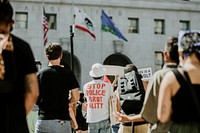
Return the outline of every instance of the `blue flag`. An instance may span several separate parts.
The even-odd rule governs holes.
[[[122,34],[112,21],[105,13],[102,9],[102,17],[101,15],[102,24],[101,28],[103,31],[110,32],[115,35],[119,37],[118,38],[122,39],[126,41],[128,41]]]

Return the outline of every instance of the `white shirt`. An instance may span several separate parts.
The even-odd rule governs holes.
[[[94,80],[85,84],[83,88],[84,93],[87,100],[87,123],[92,123],[97,122],[108,119],[109,117],[109,111],[110,99],[113,95],[113,89],[111,84],[103,81],[101,80]]]

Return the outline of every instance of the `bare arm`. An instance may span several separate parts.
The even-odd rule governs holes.
[[[174,85],[175,78],[174,80],[174,76],[172,72],[170,72],[166,74],[161,83],[159,95],[158,102],[157,115],[159,120],[163,123],[168,122],[170,119],[171,114],[172,110],[172,106],[171,108],[172,102],[171,100],[172,96],[172,91],[175,84]]]
[[[133,116],[122,114],[118,112],[114,113],[115,118],[116,116],[117,121],[122,122],[144,122],[144,120],[141,116],[141,114],[135,115]]]
[[[142,80],[142,81],[144,88],[144,89],[146,93],[148,82],[148,80]]]
[[[25,76],[25,87],[26,91],[25,96],[25,103],[26,115],[30,112],[33,106],[36,102],[39,94],[38,83],[37,77],[35,73],[31,73],[33,74],[29,74]]]
[[[79,93],[79,89],[77,88],[73,89],[71,91],[71,99],[70,103],[73,104],[77,102],[77,100],[78,102],[80,98]]]
[[[116,105],[116,111],[119,112],[120,112],[121,107],[120,106],[120,102],[118,98],[119,97],[118,92],[118,87],[117,90],[114,92],[116,103],[115,107]]]

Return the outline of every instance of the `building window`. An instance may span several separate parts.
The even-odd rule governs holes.
[[[190,21],[184,21],[180,20],[180,30],[190,30]]]
[[[15,28],[20,29],[20,28],[23,29],[27,29],[28,27],[28,13],[26,12],[16,12],[15,17]]]
[[[48,25],[49,29],[56,30],[57,28],[56,14],[47,14],[46,12],[46,16],[48,23]]]
[[[164,62],[163,52],[161,51],[155,51],[155,71],[162,69]]]
[[[139,19],[137,18],[128,18],[129,27],[128,28],[128,33],[139,33]]]
[[[164,34],[164,27],[165,29],[164,25],[165,26],[164,22],[166,22],[164,20],[156,19],[153,21],[155,22],[154,33],[157,34]]]

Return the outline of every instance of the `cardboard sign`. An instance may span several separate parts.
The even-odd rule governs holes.
[[[146,67],[148,68],[142,68],[138,69],[138,71],[142,76],[144,80],[149,80],[152,76],[152,71],[151,67]]]
[[[103,68],[106,69],[106,75],[114,76],[117,75],[123,75],[124,73],[124,67],[120,66],[110,65],[103,65]]]

